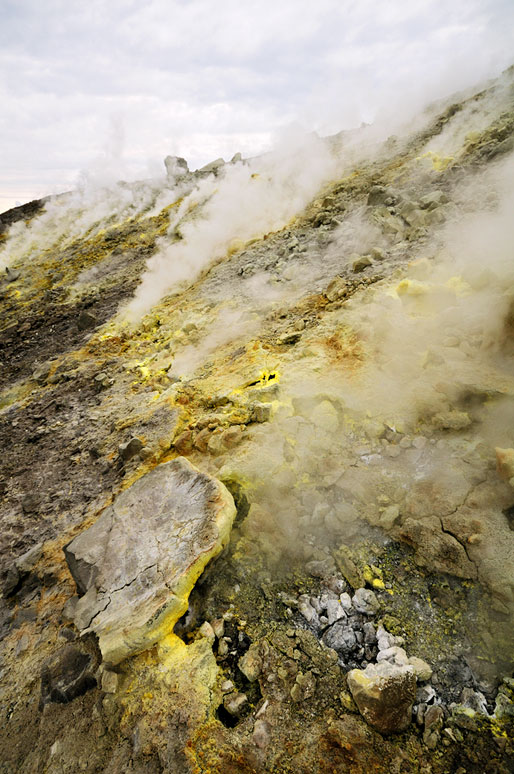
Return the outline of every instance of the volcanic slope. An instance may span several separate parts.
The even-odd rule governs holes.
[[[514,608],[514,427],[513,272],[514,72],[512,68],[482,89],[431,107],[401,134],[381,140],[374,127],[308,141],[290,150],[192,172],[167,160],[167,178],[73,192],[0,214],[1,317],[0,434],[2,445],[0,562],[3,595],[0,601],[0,770],[7,772],[394,772],[507,772],[512,769],[512,627]],[[154,535],[136,505],[155,502],[152,484],[175,458],[204,491],[223,493],[223,530],[189,536],[182,495],[180,517],[159,509]],[[107,634],[124,656],[102,661],[95,628],[96,602],[125,589],[138,612],[137,631],[129,604]],[[181,572],[180,614],[189,596],[189,609],[178,621],[160,613],[178,592],[164,572],[166,518],[174,519],[169,531],[194,557]],[[118,535],[126,518],[126,538],[115,544],[101,525],[115,513]],[[87,534],[107,534],[101,551],[88,545]],[[229,538],[234,499],[237,513]]]

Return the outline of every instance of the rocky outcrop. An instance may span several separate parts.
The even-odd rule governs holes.
[[[173,630],[174,625],[187,609],[189,593],[208,562],[220,552],[227,542],[236,510],[232,497],[224,485],[193,467],[186,459],[180,457],[154,469],[121,494],[93,525],[73,540],[64,550],[80,596],[74,614],[75,623],[82,632],[93,630],[98,636],[103,658],[107,664],[115,664],[131,655],[149,648]]]

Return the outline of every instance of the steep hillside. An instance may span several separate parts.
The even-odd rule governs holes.
[[[431,107],[401,134],[384,138],[374,126],[328,138],[292,138],[289,145],[257,159],[220,161],[191,173],[182,159],[166,158],[166,177],[101,189],[88,187],[0,214],[1,316],[0,435],[2,443],[0,565],[3,595],[0,601],[0,772],[167,772],[317,772],[498,772],[512,771],[514,567],[514,223],[514,68],[480,90]]]

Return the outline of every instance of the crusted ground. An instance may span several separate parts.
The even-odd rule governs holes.
[[[188,191],[148,184],[121,189],[96,216],[86,217],[72,198],[61,197],[53,211],[36,205],[2,216],[2,256],[8,268],[2,287],[0,430],[2,449],[0,566],[3,582],[1,612],[1,772],[335,772],[508,772],[511,766],[513,565],[512,488],[497,472],[494,447],[514,447],[511,418],[514,389],[508,271],[498,262],[484,275],[446,259],[455,247],[448,230],[477,220],[501,225],[502,182],[511,157],[514,132],[512,73],[478,93],[432,110],[420,129],[373,147],[346,148],[344,137],[331,138],[338,174],[292,222],[230,251],[152,307],[139,322],[128,322],[122,310],[140,283],[148,258],[180,240],[189,226],[202,227],[201,204],[187,205]],[[189,614],[154,648],[122,663],[114,671],[105,669],[92,634],[79,639],[68,608],[76,591],[61,548],[93,522],[121,490],[162,462],[180,455],[227,485],[239,508],[229,547],[206,571],[191,594]],[[400,734],[386,737],[364,723],[346,686],[346,671],[375,661],[380,651],[377,639],[363,642],[365,623],[399,638],[406,653],[429,662],[433,675],[419,685],[411,726]],[[327,604],[362,587],[374,592],[377,608],[345,610],[346,639],[336,640]],[[492,298],[500,299],[495,323],[487,327],[479,313]]]

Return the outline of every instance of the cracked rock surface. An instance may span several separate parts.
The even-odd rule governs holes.
[[[189,593],[208,562],[221,551],[228,539],[235,511],[232,497],[224,485],[199,471],[184,458],[178,458],[156,468],[123,492],[89,529],[85,530],[65,548],[67,561],[79,591],[83,593],[75,608],[74,621],[80,631],[91,629],[97,634],[104,662],[115,665],[128,656],[149,648],[173,628],[174,624],[186,610]]]

